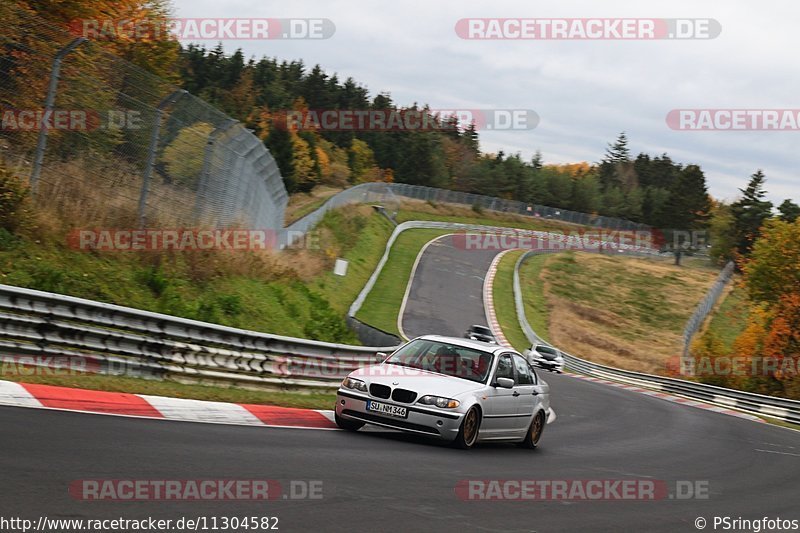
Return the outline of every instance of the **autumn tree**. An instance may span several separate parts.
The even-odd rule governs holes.
[[[196,185],[202,170],[208,137],[214,129],[212,125],[205,123],[198,123],[182,129],[172,141],[165,147],[161,159],[165,165],[168,177],[173,183],[191,186]]]

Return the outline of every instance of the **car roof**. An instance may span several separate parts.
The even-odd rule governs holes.
[[[494,354],[501,352],[511,351],[517,353],[513,348],[471,339],[468,339],[460,337],[455,337],[436,335],[425,335],[416,338],[421,339],[441,341],[460,346],[479,350]]]

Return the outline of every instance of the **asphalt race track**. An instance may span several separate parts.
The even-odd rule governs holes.
[[[438,334],[462,336],[470,325],[477,324],[486,324],[486,317],[483,305],[482,290],[485,275],[493,259],[499,253],[494,250],[473,250],[467,251],[453,247],[451,236],[445,236],[432,242],[423,254],[418,263],[402,319],[404,331],[407,337],[412,338],[426,334]]]
[[[695,518],[704,517],[711,532],[713,516],[799,519],[800,433],[677,404],[615,388],[564,376],[546,374],[558,419],[546,429],[539,449],[530,452],[511,445],[482,446],[470,451],[460,451],[426,439],[389,432],[359,432],[241,427],[158,421],[18,408],[0,408],[0,469],[3,481],[0,497],[0,516],[96,518],[231,516],[278,516],[280,531],[696,531]],[[322,480],[324,497],[320,500],[260,502],[106,502],[76,501],[67,492],[73,480],[89,478],[140,479],[261,478],[287,480]],[[460,335],[471,323],[483,323],[480,287],[492,254],[458,250],[446,245],[429,246],[417,272],[404,319],[407,334],[427,333],[432,316],[439,333]],[[677,480],[708,483],[708,499],[661,499],[653,501],[462,501],[453,490],[460,481],[469,479],[606,480],[637,479],[664,482],[673,490]]]

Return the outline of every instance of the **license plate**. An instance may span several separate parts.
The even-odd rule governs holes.
[[[407,418],[407,408],[403,407],[395,406],[370,400],[368,400],[366,404],[366,409],[369,411],[400,418]]]

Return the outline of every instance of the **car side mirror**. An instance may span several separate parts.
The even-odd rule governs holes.
[[[388,357],[388,354],[384,352],[377,352],[376,356],[381,362],[385,361]]]
[[[514,387],[514,380],[510,378],[504,378],[500,377],[502,378],[497,378],[496,382],[496,386],[501,388],[510,389]]]

